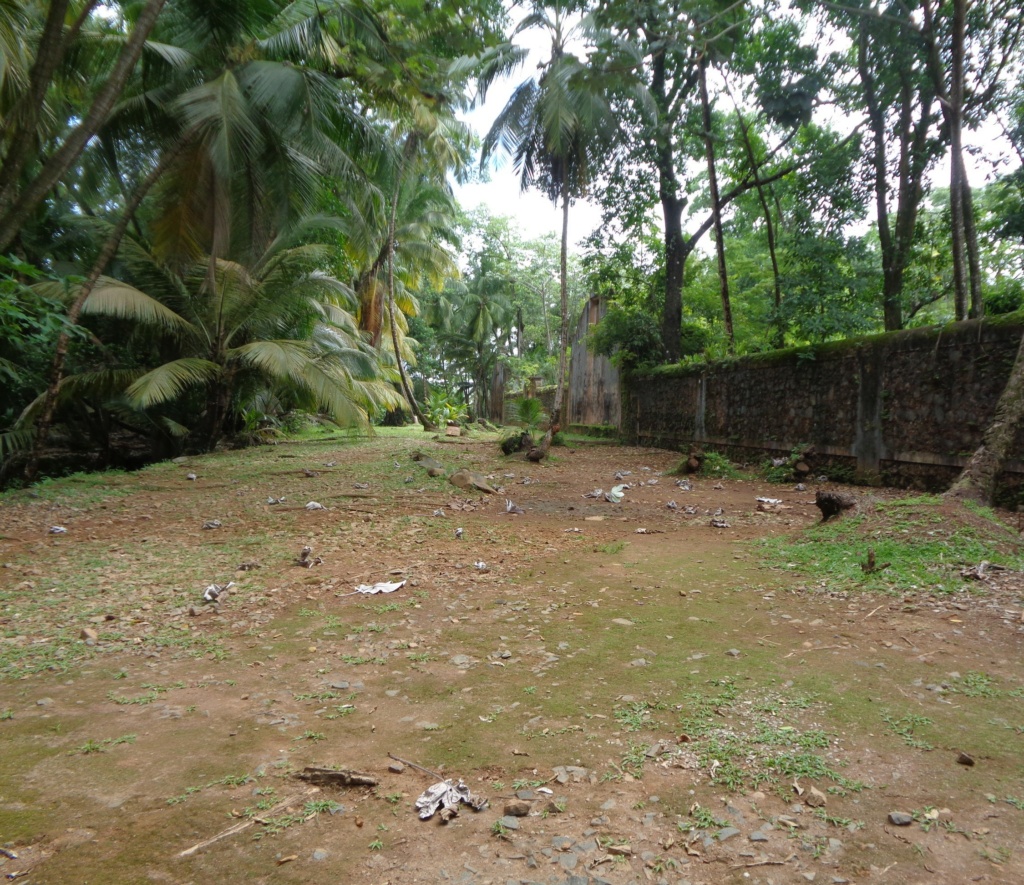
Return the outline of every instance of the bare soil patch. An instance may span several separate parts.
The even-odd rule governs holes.
[[[494,440],[383,434],[371,440],[323,439],[157,465],[137,473],[74,477],[3,497],[0,509],[0,874],[28,883],[136,882],[557,883],[1024,882],[1022,588],[1016,532],[979,513],[860,488],[861,512],[820,530],[813,491],[755,481],[671,476],[678,453],[601,445],[558,449],[544,466],[502,457]],[[450,823],[418,820],[413,803],[433,778],[393,756],[464,783],[490,805],[480,812],[464,806]],[[411,459],[418,449],[446,467],[480,472],[502,492],[492,496],[458,489]],[[376,787],[314,785],[295,776],[308,766],[346,769],[376,778]],[[984,550],[1014,564],[964,576]],[[357,594],[360,584],[401,582],[393,594]],[[887,567],[865,571],[868,549]],[[222,586],[216,603],[202,600],[211,584]],[[625,485],[621,504],[602,494]]]

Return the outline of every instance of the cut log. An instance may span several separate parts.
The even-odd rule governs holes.
[[[309,783],[319,786],[342,786],[346,787],[361,786],[375,786],[379,783],[376,778],[371,775],[350,770],[340,770],[312,767],[308,766],[294,776]]]
[[[822,513],[822,522],[827,521],[833,517],[840,515],[843,511],[854,509],[858,500],[852,495],[831,491],[824,491],[818,490],[816,494],[815,503]]]

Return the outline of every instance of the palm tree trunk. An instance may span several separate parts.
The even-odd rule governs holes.
[[[107,119],[121,93],[139,58],[166,0],[148,0],[136,20],[131,34],[125,43],[111,73],[97,94],[81,122],[68,135],[61,145],[44,163],[41,170],[16,198],[3,207],[3,213],[0,217],[0,252],[5,252],[35,208],[81,154],[87,144]],[[8,186],[13,188],[16,183],[12,181]]]
[[[400,165],[392,196],[388,229],[388,290],[387,294],[390,328],[395,358],[404,395],[413,413],[420,422],[424,430],[430,432],[438,429],[420,409],[405,373],[400,352],[395,318],[394,277],[395,234],[400,181],[405,166],[404,161]]]
[[[547,457],[554,434],[560,430],[566,381],[569,325],[568,306],[567,258],[568,244],[569,194],[567,182],[562,185],[562,225],[560,259],[560,320],[559,343],[559,360],[555,394],[550,416],[549,426],[538,448],[540,458]]]
[[[171,150],[165,152],[158,163],[138,187],[126,205],[121,217],[115,225],[100,251],[88,277],[82,285],[67,314],[67,327],[76,325],[85,303],[108,264],[116,254],[126,231],[146,195],[183,151],[188,142],[188,137],[182,137]],[[53,421],[57,398],[70,341],[70,334],[65,330],[59,334],[50,371],[50,378],[41,412],[37,420],[33,448],[25,467],[25,479],[30,482],[35,479],[43,449]]]

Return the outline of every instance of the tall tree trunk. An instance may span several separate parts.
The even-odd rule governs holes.
[[[723,228],[712,131],[712,118],[707,86],[707,69],[706,54],[703,54],[699,64],[699,87],[702,110],[702,122],[706,159],[708,167],[712,217],[715,237],[723,321],[726,334],[728,351],[731,355],[735,350],[734,332],[725,253]]]
[[[966,8],[966,0],[954,0],[953,7],[951,54],[951,81],[949,95],[948,119],[950,126],[951,156],[951,187],[950,198],[954,285],[955,314],[958,321],[968,317],[968,274],[965,221],[965,201],[964,192],[966,173],[963,155],[962,132],[963,120]]]
[[[562,224],[560,262],[560,318],[559,341],[559,360],[555,394],[550,416],[549,426],[538,448],[539,459],[547,457],[554,433],[558,432],[561,426],[567,369],[568,336],[569,332],[567,264],[569,207],[570,202],[568,184],[563,181],[562,190]]]
[[[124,88],[142,52],[145,43],[157,20],[166,0],[148,0],[138,16],[131,34],[125,43],[109,77],[100,89],[82,120],[68,135],[60,146],[44,163],[41,170],[17,196],[4,207],[0,218],[0,252],[6,251],[36,207],[82,153],[88,142],[105,122]]]
[[[964,168],[963,179],[961,183],[962,191],[965,241],[970,279],[970,299],[969,314],[970,318],[981,318],[984,314],[984,308],[981,289],[982,279],[978,238],[973,202],[972,190]]]
[[[753,173],[754,185],[765,222],[768,248],[773,277],[774,332],[773,337],[773,344],[780,349],[785,344],[785,328],[781,318],[781,303],[782,297],[780,268],[778,259],[775,223],[764,185],[761,181],[759,166],[749,134],[749,125],[743,117],[741,110],[737,105],[736,114],[748,162]]]
[[[76,326],[85,303],[109,263],[116,254],[129,225],[147,194],[178,158],[189,142],[186,135],[170,150],[165,152],[158,163],[140,184],[125,207],[122,215],[104,243],[89,274],[67,312],[67,326]],[[32,481],[37,477],[39,462],[52,424],[70,339],[69,331],[63,330],[58,336],[50,371],[50,378],[39,418],[37,419],[32,452],[26,464],[24,474],[27,481]]]
[[[972,500],[987,505],[992,503],[996,481],[1024,414],[1024,337],[1022,341],[1005,387],[997,403],[993,419],[985,432],[982,443],[973,454],[959,477],[945,495],[948,498]]]
[[[682,298],[685,244],[681,219],[683,208],[682,201],[670,194],[663,191],[661,201],[663,214],[665,259],[666,264],[665,295],[662,319],[662,342],[668,362],[676,362],[680,359],[681,351]]]

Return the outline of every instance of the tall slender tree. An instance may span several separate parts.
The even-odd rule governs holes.
[[[560,0],[546,5],[537,4],[516,29],[516,33],[541,27],[551,38],[550,54],[537,79],[529,78],[518,86],[484,138],[481,163],[485,165],[496,151],[511,155],[523,189],[536,185],[557,206],[561,206],[562,222],[559,274],[560,296],[559,367],[549,427],[536,455],[544,458],[561,423],[566,379],[569,325],[567,257],[570,202],[584,195],[596,170],[599,140],[614,131],[615,123],[602,86],[593,78],[586,63],[569,50],[570,42],[583,36],[581,28],[571,26],[572,0]]]

